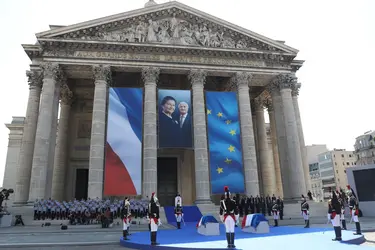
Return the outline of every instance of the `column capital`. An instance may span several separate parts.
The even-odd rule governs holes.
[[[239,87],[243,85],[249,86],[250,83],[253,77],[253,75],[249,72],[237,72],[232,76],[231,81],[238,87]]]
[[[26,71],[26,75],[28,78],[28,83],[31,89],[32,88],[40,88],[42,87],[43,79],[43,72],[41,71],[33,70],[29,70],[31,71]]]
[[[58,63],[44,62],[40,64],[40,66],[43,70],[44,79],[45,78],[51,78],[55,80],[55,81],[59,81],[61,78],[63,74],[62,75],[62,71]]]
[[[92,66],[92,70],[93,78],[95,82],[100,81],[105,81],[108,85],[111,81],[111,67],[107,65],[94,65],[96,66]]]
[[[265,101],[265,107],[267,108],[268,112],[273,112],[274,110],[272,100],[271,98],[267,98]]]
[[[190,79],[191,85],[198,84],[202,84],[204,85],[206,83],[207,71],[198,69],[194,69],[190,71],[189,70],[188,77],[189,81]]]
[[[292,86],[292,95],[293,97],[297,97],[299,95],[299,91],[301,87],[301,83],[295,82]]]
[[[296,82],[297,78],[292,74],[279,74],[272,82],[272,84],[276,85],[279,89],[279,90],[286,89],[291,89],[292,87]]]
[[[149,84],[150,83],[155,84],[158,82],[160,73],[160,68],[154,67],[145,67],[143,68],[142,69],[142,73],[141,71],[142,78],[145,84]]]
[[[73,93],[65,83],[61,88],[60,95],[61,102],[62,104],[70,106],[72,104],[73,100]]]

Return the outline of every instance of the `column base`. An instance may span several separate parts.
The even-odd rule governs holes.
[[[22,201],[20,202],[13,202],[13,205],[21,206],[26,205],[28,205],[28,201]]]
[[[293,204],[300,203],[301,201],[301,197],[297,197],[299,198],[287,198],[283,199],[284,204]]]
[[[199,199],[201,200],[196,200],[195,203],[197,205],[209,205],[214,203],[210,200],[212,199]]]

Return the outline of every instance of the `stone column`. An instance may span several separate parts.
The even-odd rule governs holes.
[[[246,194],[247,196],[259,194],[259,182],[257,164],[256,150],[255,146],[254,133],[250,100],[249,89],[249,85],[252,78],[251,74],[247,72],[237,72],[232,79],[237,85],[237,94],[239,102],[239,106],[241,129],[241,135],[243,158],[244,171],[245,179]]]
[[[206,113],[204,93],[204,85],[206,81],[207,72],[200,70],[191,70],[188,75],[192,87],[193,109],[193,117],[194,139],[194,149],[195,171],[196,199],[197,204],[211,203],[210,193],[209,165],[208,158],[207,136],[206,125]]]
[[[272,107],[274,111],[274,117],[276,129],[275,128],[276,133],[276,137],[278,152],[280,166],[282,183],[283,195],[284,199],[290,197],[289,176],[289,166],[287,138],[286,134],[284,118],[283,109],[283,105],[280,94],[279,87],[272,83],[267,86],[268,91],[271,95],[272,99]]]
[[[15,189],[15,184],[17,180],[17,173],[19,168],[18,165],[19,155],[21,147],[22,142],[25,117],[13,117],[11,124],[5,124],[9,131],[8,147],[7,149],[6,160],[3,179],[3,183],[2,187],[8,189]],[[14,194],[8,197],[10,201],[14,201]]]
[[[19,153],[18,164],[15,185],[15,203],[27,203],[29,197],[29,193],[31,173],[35,140],[36,131],[38,119],[39,110],[40,98],[42,83],[43,76],[42,71],[37,71],[27,71],[27,75],[29,83],[29,95],[26,114],[23,131],[23,135],[20,152]]]
[[[68,133],[70,113],[73,95],[66,84],[61,87],[62,89],[60,95],[61,100],[60,105],[60,116],[58,126],[58,130],[56,147],[54,157],[54,164],[52,182],[52,199],[61,201],[64,200],[65,181],[66,171],[66,167],[68,164],[67,160]]]
[[[275,119],[275,115],[273,107],[272,100],[268,98],[266,105],[268,112],[270,124],[270,134],[272,145],[272,150],[274,166],[274,169],[276,177],[276,190],[277,188],[276,194],[281,197],[283,197],[283,188],[281,174],[280,163],[278,146],[277,137],[276,126]]]
[[[88,197],[93,199],[97,197],[102,200],[103,190],[104,168],[105,141],[106,121],[106,110],[108,86],[111,80],[111,71],[110,66],[92,66],[95,87],[94,94],[92,118],[92,123],[90,145],[89,171],[88,184]]]
[[[263,195],[270,195],[270,196],[276,192],[276,178],[274,169],[271,160],[272,160],[269,156],[267,136],[265,120],[264,113],[264,109],[265,101],[259,97],[254,100],[257,126],[257,133],[259,154],[260,162],[260,167],[262,175]]]
[[[303,129],[301,119],[299,105],[298,100],[299,90],[301,86],[301,83],[297,83],[292,86],[292,95],[295,114],[298,131],[300,146],[301,150],[303,167],[305,180],[306,190],[310,190],[311,188],[310,177],[309,170],[309,166],[307,160],[307,150],[305,144]]]
[[[57,118],[54,113],[56,98],[57,98],[56,93],[60,88],[61,71],[58,64],[52,63],[46,63],[41,65],[44,74],[42,94],[40,103],[39,114],[36,132],[33,158],[31,176],[29,196],[29,201],[33,202],[36,199],[40,199],[45,198],[47,185],[47,173],[49,164],[51,139],[57,132],[52,130],[52,128],[54,123]]]
[[[261,173],[260,164],[259,151],[257,135],[257,131],[256,124],[257,124],[256,120],[254,99],[252,100],[251,101],[251,106],[252,118],[253,130],[255,146],[256,153],[256,157],[257,161],[256,160],[258,176],[259,186],[259,194],[251,194],[254,196],[263,194],[262,178]]]
[[[288,173],[289,177],[289,191],[288,196],[284,193],[285,199],[300,199],[301,195],[302,194],[306,195],[306,188],[303,168],[302,161],[302,157],[300,148],[300,144],[298,135],[298,131],[292,96],[291,93],[293,84],[295,84],[295,77],[291,75],[287,74],[285,75],[279,75],[273,83],[279,88],[282,104],[282,109],[284,116],[284,121],[287,143],[287,154],[289,165]]]
[[[159,68],[147,67],[142,69],[142,78],[144,82],[145,87],[144,100],[144,110],[143,133],[143,190],[142,188],[143,197],[151,196],[152,192],[157,192],[157,123],[157,92],[157,83],[159,78],[160,70]]]

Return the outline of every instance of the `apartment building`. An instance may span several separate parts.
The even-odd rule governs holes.
[[[354,147],[355,149],[355,155],[356,159],[355,161],[356,165],[360,165],[361,166],[366,165],[375,164],[375,131],[368,131],[364,133],[364,134],[357,137],[355,143]]]

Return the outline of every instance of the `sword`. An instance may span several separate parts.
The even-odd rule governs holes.
[[[184,226],[186,225],[182,215],[181,216],[181,217],[182,222],[183,220]]]

